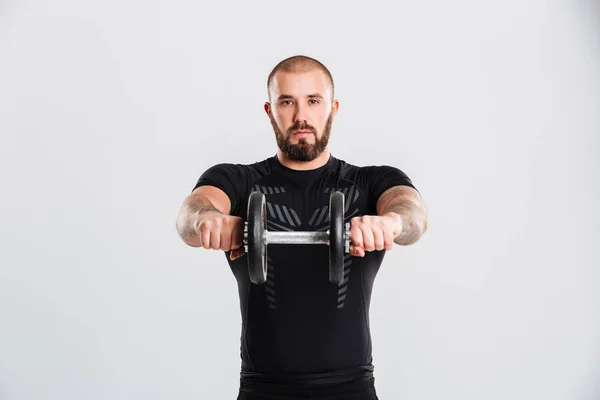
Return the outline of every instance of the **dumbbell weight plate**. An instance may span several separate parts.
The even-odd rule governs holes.
[[[329,282],[340,285],[343,280],[344,266],[345,235],[344,224],[344,193],[337,191],[330,195],[329,216],[330,225],[329,234]]]
[[[247,243],[249,276],[251,281],[256,284],[261,284],[265,283],[267,275],[267,247],[265,238],[266,234],[266,203],[265,194],[258,192],[252,192],[249,198],[248,207],[247,236]]]

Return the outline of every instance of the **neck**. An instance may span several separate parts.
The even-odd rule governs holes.
[[[328,161],[330,157],[330,153],[327,147],[318,157],[311,161],[299,161],[291,160],[284,155],[280,149],[277,150],[277,156],[280,163],[286,167],[291,169],[298,170],[311,170],[316,169],[325,165]]]

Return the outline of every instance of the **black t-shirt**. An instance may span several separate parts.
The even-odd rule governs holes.
[[[329,251],[327,245],[295,245],[269,245],[267,282],[262,285],[255,285],[249,280],[247,255],[231,262],[228,251],[225,255],[238,284],[242,322],[241,343],[241,379],[249,381],[292,381],[298,383],[335,383],[372,375],[373,371],[369,311],[371,292],[375,278],[384,257],[385,251],[366,252],[365,257],[356,257],[345,253],[344,280],[339,286],[329,282]],[[248,199],[251,192],[258,191],[265,194],[267,205],[267,229],[271,231],[326,231],[329,227],[328,214],[329,198],[332,191],[339,190],[345,194],[344,223],[356,216],[377,214],[376,205],[379,196],[390,187],[400,185],[415,187],[407,175],[396,167],[386,165],[357,167],[331,155],[326,165],[312,170],[302,171],[291,169],[281,164],[276,156],[251,164],[224,163],[212,166],[201,175],[194,189],[202,185],[217,186],[229,196],[231,203],[231,214],[247,220]]]

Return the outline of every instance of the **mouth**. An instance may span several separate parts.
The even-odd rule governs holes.
[[[311,131],[303,130],[299,130],[292,133],[296,136],[306,136],[312,134],[312,132]]]

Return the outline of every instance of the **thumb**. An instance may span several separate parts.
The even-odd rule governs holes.
[[[233,261],[238,258],[242,257],[245,252],[244,253],[244,248],[243,246],[238,248],[233,249],[230,253],[230,259]]]
[[[350,254],[354,256],[360,257],[364,257],[365,253],[363,248],[353,245],[350,245]]]

